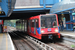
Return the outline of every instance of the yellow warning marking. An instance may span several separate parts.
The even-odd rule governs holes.
[[[1,34],[0,32],[0,47],[1,47],[3,36],[2,32]]]
[[[6,35],[6,50],[8,50],[8,45],[7,34]]]

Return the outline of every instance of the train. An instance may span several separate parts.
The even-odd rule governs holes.
[[[59,27],[58,18],[57,14],[41,14],[43,15],[39,15],[31,17],[27,19],[24,19],[16,21],[16,26],[17,30],[25,32],[28,32],[25,34],[27,34],[40,40],[42,39],[46,40],[44,39],[51,39],[56,38],[60,39],[61,38],[60,33]]]

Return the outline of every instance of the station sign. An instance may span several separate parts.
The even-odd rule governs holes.
[[[74,15],[75,15],[75,11],[74,13],[71,14]]]

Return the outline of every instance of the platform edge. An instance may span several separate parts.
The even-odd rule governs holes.
[[[15,48],[12,40],[9,34],[7,33],[10,40],[10,42],[12,46],[12,50],[15,50]]]

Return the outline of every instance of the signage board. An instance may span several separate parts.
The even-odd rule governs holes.
[[[75,13],[72,13],[72,15],[75,15]]]

